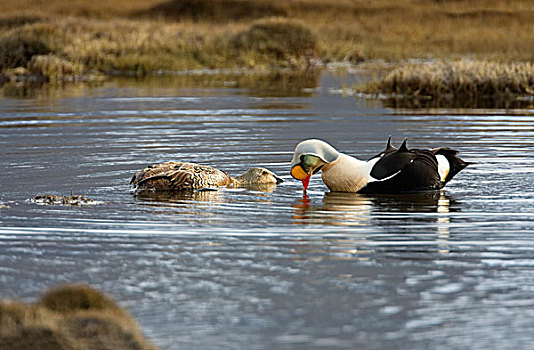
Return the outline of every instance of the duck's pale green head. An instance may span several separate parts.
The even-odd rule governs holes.
[[[321,140],[313,139],[303,141],[296,146],[291,164],[291,175],[296,179],[302,181],[304,192],[306,192],[311,176],[321,170],[323,166],[336,160],[339,156],[339,152],[329,144]]]

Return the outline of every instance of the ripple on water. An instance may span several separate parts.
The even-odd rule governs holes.
[[[0,296],[32,299],[50,285],[67,282],[87,282],[112,294],[138,318],[146,333],[163,349],[303,348],[436,349],[470,348],[528,349],[532,342],[534,273],[533,144],[532,110],[438,110],[384,109],[376,102],[329,94],[326,89],[288,96],[254,95],[246,89],[192,89],[181,86],[118,87],[112,82],[81,97],[64,93],[37,99],[0,99],[0,138],[4,168],[0,189],[2,204],[9,202],[9,207],[0,207]],[[407,135],[411,147],[448,146],[460,150],[463,158],[477,163],[467,168],[441,193],[401,196],[375,196],[329,193],[318,177],[312,178],[308,200],[302,198],[301,186],[287,174],[294,145],[303,138],[321,137],[345,152],[365,158],[381,151],[389,134],[398,142]],[[149,164],[168,160],[186,160],[212,165],[236,175],[251,166],[265,166],[283,176],[284,184],[268,189],[223,189],[217,191],[132,197],[127,183],[134,172]],[[68,194],[72,190],[105,203],[96,207],[38,206],[25,201],[38,193]]]

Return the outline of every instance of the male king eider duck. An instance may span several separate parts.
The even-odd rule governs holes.
[[[276,184],[284,181],[268,169],[255,167],[248,170],[241,175],[232,178],[225,172],[209,166],[192,163],[170,161],[164,163],[151,165],[134,174],[130,182],[135,192],[140,192],[148,190],[155,191],[189,191],[204,188],[211,188],[225,186],[233,186],[235,187],[254,184]]]
[[[296,146],[291,164],[291,174],[294,178],[302,181],[305,193],[311,176],[319,171],[322,171],[322,180],[331,191],[383,194],[403,193],[420,191],[437,190],[446,185],[453,177],[470,163],[464,161],[457,156],[458,151],[443,147],[428,150],[420,149],[408,149],[406,144],[407,138],[398,149],[392,145],[390,136],[385,150],[367,161],[363,161],[339,152],[333,147],[322,140],[312,139],[303,141]]]

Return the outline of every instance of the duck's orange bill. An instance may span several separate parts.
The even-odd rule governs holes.
[[[301,166],[299,165],[295,165],[291,170],[291,174],[295,179],[303,181],[309,174],[305,172]]]
[[[295,165],[291,170],[291,175],[296,179],[301,180],[303,184],[304,192],[306,192],[308,187],[311,176],[311,174],[306,173],[300,165]]]

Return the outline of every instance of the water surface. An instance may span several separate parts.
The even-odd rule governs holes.
[[[534,340],[534,109],[416,109],[384,107],[380,101],[344,96],[339,89],[358,78],[326,75],[293,78],[221,77],[168,78],[156,77],[143,81],[117,80],[98,85],[24,91],[4,88],[0,103],[0,163],[3,170],[0,185],[0,202],[10,207],[0,209],[0,297],[33,300],[48,287],[67,282],[86,282],[110,294],[134,315],[151,341],[165,349],[528,349]],[[288,175],[293,148],[302,138],[323,138],[343,152],[365,159],[383,150],[388,134],[398,143],[407,135],[411,147],[447,146],[460,150],[464,159],[478,163],[461,172],[442,192],[405,196],[370,196],[329,192],[317,176],[311,181],[308,201],[302,198],[301,185]],[[128,182],[133,173],[151,163],[178,160],[209,164],[237,175],[252,166],[265,166],[287,180],[273,189],[223,189],[217,192],[135,197],[130,194]],[[38,193],[69,194],[71,190],[103,202],[97,206],[40,206],[26,201]]]

